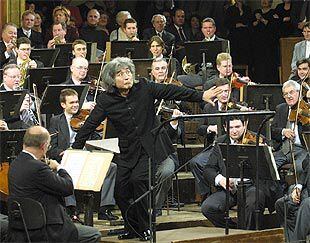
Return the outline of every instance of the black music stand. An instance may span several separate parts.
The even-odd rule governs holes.
[[[226,40],[223,40],[219,41],[198,41],[186,42],[184,43],[185,49],[185,54],[187,58],[187,62],[189,63],[196,64],[194,63],[202,64],[203,62],[203,57],[205,54],[205,62],[208,63],[212,63],[212,64],[215,69],[216,65],[216,58],[219,53],[227,51],[229,44],[230,43]]]
[[[18,129],[20,130],[12,130],[0,131],[0,152],[1,150],[0,156],[1,162],[7,162],[11,163],[17,156],[22,150],[23,146],[23,138],[26,130]]]
[[[246,229],[245,220],[245,206],[246,202],[245,187],[244,178],[255,180],[256,178],[256,145],[234,145],[230,144],[227,151],[227,144],[221,144],[220,142],[219,146],[225,162],[227,159],[227,153],[229,153],[229,161],[227,161],[228,168],[227,170],[229,174],[225,176],[229,178],[239,178],[241,179],[237,186],[238,218],[238,229]],[[268,145],[260,146],[259,145],[258,152],[260,160],[258,171],[259,173],[259,178],[265,180],[280,180],[279,176],[275,162],[272,160],[273,156],[271,150],[269,152]]]
[[[36,84],[38,92],[39,97],[41,98],[44,91],[47,85],[52,84],[60,84],[65,82],[69,72],[69,67],[51,67],[47,68],[43,68],[29,69],[29,77],[26,81],[24,85],[24,87],[29,89],[32,94],[33,92],[33,84]]]
[[[138,78],[143,77],[150,79],[151,68],[153,60],[151,59],[134,59],[132,60],[135,66],[136,73],[136,77]]]
[[[42,62],[44,65],[44,67],[52,67],[58,55],[60,50],[57,48],[49,49],[46,48],[42,49],[32,49],[31,51],[30,58]]]
[[[97,79],[99,76],[100,70],[101,68],[101,64],[103,63],[89,63],[88,69],[89,67],[87,75],[90,77],[95,77]],[[106,64],[105,62],[104,65]]]
[[[26,94],[26,90],[22,90],[20,91],[0,91],[0,119],[2,119],[8,122],[16,120],[19,120],[20,110],[23,101]]]
[[[59,114],[63,112],[63,108],[61,107],[59,99],[60,93],[63,89],[68,88],[74,89],[78,94],[80,108],[83,104],[88,91],[89,85],[59,84],[57,85],[48,85],[45,90],[42,96],[42,100],[40,108],[42,114]]]
[[[112,41],[111,44],[111,58],[122,57],[127,57],[131,59],[144,59],[148,58],[149,54],[149,50],[148,45],[147,46],[148,41]]]

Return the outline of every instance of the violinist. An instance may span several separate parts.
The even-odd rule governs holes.
[[[50,158],[57,160],[60,163],[65,150],[71,147],[71,146],[75,140],[76,132],[71,128],[70,123],[72,116],[78,112],[79,108],[79,104],[78,95],[76,91],[72,89],[63,89],[61,93],[59,98],[61,106],[63,109],[63,113],[55,116],[51,118],[50,123],[49,132],[53,134],[57,133],[57,136],[52,136],[51,141],[51,147],[49,151]],[[98,220],[116,220],[119,218],[113,214],[111,210],[115,204],[114,196],[114,188],[116,173],[116,164],[112,162],[103,186],[101,191],[101,195],[100,208],[98,214]],[[71,218],[75,221],[79,221],[78,214],[76,210],[76,200],[74,194],[65,198],[66,207],[69,214]],[[91,139],[100,139],[101,136],[97,133],[95,131],[92,135]]]
[[[304,59],[298,60],[296,63],[297,69],[295,72],[295,74],[290,76],[291,77],[290,79],[300,83],[303,81],[304,81],[303,86],[303,90],[302,95],[304,96],[304,100],[309,103],[310,103],[310,62],[310,58],[306,58]]]
[[[295,109],[297,104],[299,100],[299,93],[301,86],[297,82],[292,80],[289,80],[283,84],[282,91],[285,102],[281,104],[276,107],[276,113],[272,123],[271,130],[272,139],[276,142],[274,146],[277,151],[275,153],[275,160],[278,167],[279,168],[285,164],[293,162],[292,157],[295,159],[296,172],[298,176],[302,171],[302,164],[304,160],[309,161],[309,153],[306,148],[306,143],[303,138],[302,131],[308,128],[309,130],[309,124],[305,126],[298,120],[296,124],[289,119],[291,113]],[[292,152],[288,143],[290,140],[292,144]],[[308,109],[308,116],[309,114],[309,107]]]
[[[87,44],[84,40],[80,39],[75,40],[72,44],[72,53],[74,58],[77,57],[81,57],[86,58],[87,52]]]
[[[5,24],[4,25],[2,29],[2,41],[0,44],[0,68],[3,68],[4,64],[8,63],[10,59],[16,57],[17,55],[16,50],[15,52],[16,47],[17,31],[17,26],[13,23],[10,22]]]
[[[218,138],[214,146],[209,146],[210,154],[206,162],[203,173],[204,177],[208,184],[216,187],[216,192],[207,197],[202,204],[201,209],[203,215],[209,219],[213,223],[215,227],[225,227],[225,216],[226,200],[225,202],[226,194],[226,167],[218,143],[224,143],[228,142],[231,144],[239,144],[243,137],[246,130],[245,120],[244,117],[236,116],[232,116],[225,122],[229,122],[229,138],[226,134]],[[261,216],[262,215],[266,206],[271,213],[274,209],[274,204],[276,200],[282,196],[281,188],[278,182],[270,180],[260,180],[259,195],[259,201],[258,203]],[[255,229],[255,195],[256,191],[252,180],[244,178],[246,186],[245,191],[246,196],[245,213],[245,223],[246,229]],[[237,199],[236,186],[240,178],[229,178],[229,188],[230,192],[229,197],[229,209],[237,204]],[[236,223],[230,219],[229,226],[231,228],[236,228]],[[235,112],[235,110],[231,110],[228,112]],[[262,222],[260,221],[260,227],[262,227]]]
[[[137,29],[137,24],[136,20],[132,18],[129,18],[124,21],[124,32],[126,36],[126,41],[139,41],[139,38],[137,37],[138,27]]]
[[[50,135],[46,129],[40,126],[34,126],[26,130],[23,141],[23,150],[10,165],[8,181],[10,194],[9,197],[20,197],[33,199],[41,203],[44,209],[46,217],[46,223],[45,228],[47,236],[40,230],[29,230],[29,234],[32,241],[41,242],[46,240],[46,236],[50,242],[78,242],[80,241],[95,242],[99,240],[101,235],[96,228],[73,223],[67,215],[62,204],[63,198],[73,193],[73,183],[72,179],[65,169],[60,164],[54,160],[50,160],[48,165],[40,160],[46,156],[50,143]],[[9,224],[8,238],[8,242],[23,242],[27,240],[25,232],[11,228]]]

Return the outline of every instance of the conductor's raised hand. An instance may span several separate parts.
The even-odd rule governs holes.
[[[204,101],[209,103],[213,105],[214,107],[215,103],[213,101],[213,100],[216,96],[222,92],[221,88],[220,87],[216,87],[214,86],[209,89],[205,91],[204,91],[203,95],[203,99]]]

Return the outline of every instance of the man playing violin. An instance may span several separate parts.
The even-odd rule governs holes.
[[[159,100],[163,99],[170,100],[182,100],[196,102],[203,100],[210,102],[220,91],[214,87],[204,93],[173,85],[158,84],[151,82],[147,82],[145,79],[135,80],[135,66],[130,58],[118,57],[106,64],[103,70],[102,77],[104,87],[106,91],[98,97],[96,106],[77,135],[72,148],[83,148],[88,137],[103,120],[107,117],[115,128],[119,140],[120,154],[115,160],[118,166],[117,171],[115,190],[115,198],[124,219],[127,232],[119,236],[119,239],[126,239],[138,237],[145,241],[150,239],[150,231],[148,225],[147,199],[145,198],[131,205],[132,200],[137,199],[148,190],[148,163],[150,157],[154,163],[159,163],[165,159],[175,151],[165,129],[161,130],[156,140],[155,139],[153,129],[157,127],[158,123],[155,114],[155,100]]]
[[[218,138],[214,146],[210,146],[209,149],[211,150],[210,155],[205,164],[203,175],[208,184],[216,187],[217,191],[205,199],[201,207],[202,213],[217,227],[225,227],[226,189],[226,167],[218,143],[240,144],[246,131],[245,120],[243,117],[237,116],[232,116],[227,119],[229,123],[229,136],[225,135]],[[262,215],[266,205],[271,213],[274,209],[274,204],[276,200],[282,196],[282,192],[280,186],[277,182],[269,180],[260,180],[259,199],[259,204],[260,215]],[[255,225],[255,187],[252,180],[248,179],[244,179],[246,184],[245,192],[246,196],[245,209],[245,223],[246,229],[253,229]],[[229,197],[229,209],[237,204],[236,186],[240,178],[229,178],[229,188],[230,192]],[[229,225],[230,228],[236,228],[236,223],[230,220]],[[231,110],[228,112],[235,112],[235,110]]]
[[[52,134],[58,134],[51,137],[51,148],[49,152],[50,157],[60,162],[65,151],[66,150],[71,147],[75,140],[76,132],[72,128],[70,124],[71,120],[74,115],[78,113],[79,109],[79,102],[78,95],[76,91],[72,89],[63,89],[60,94],[59,98],[61,106],[63,109],[63,113],[55,116],[51,118],[50,123],[49,132]],[[119,218],[112,214],[111,210],[115,205],[114,193],[114,189],[116,173],[117,168],[115,163],[112,162],[109,170],[106,177],[101,191],[101,195],[100,208],[98,214],[98,220],[116,220]],[[68,212],[72,219],[77,221],[79,220],[78,215],[76,211],[76,200],[74,194],[65,198],[66,205]],[[100,139],[100,135],[96,133],[92,133],[92,139]]]
[[[278,167],[279,168],[285,164],[292,163],[292,155],[295,161],[297,177],[302,171],[302,164],[304,160],[309,160],[309,152],[307,151],[306,142],[303,137],[302,134],[303,129],[309,129],[309,124],[302,126],[301,122],[298,119],[296,124],[290,118],[290,113],[297,109],[297,104],[299,101],[299,93],[301,86],[297,82],[292,80],[288,80],[288,81],[284,83],[282,88],[283,96],[286,102],[281,104],[276,107],[276,113],[272,123],[271,130],[272,139],[276,142],[274,146],[277,151],[275,153],[275,160]],[[290,141],[292,144],[292,151],[291,151],[289,143]],[[308,112],[309,115],[309,109]]]
[[[302,95],[304,96],[304,100],[309,103],[310,103],[310,62],[310,58],[307,58],[299,60],[296,62],[297,70],[295,71],[295,75],[292,74],[289,78],[300,83],[303,81],[304,81],[303,86],[303,90]]]

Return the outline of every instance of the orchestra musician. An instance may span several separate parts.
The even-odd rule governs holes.
[[[72,145],[75,140],[76,133],[71,127],[70,123],[73,117],[78,113],[79,109],[79,101],[77,92],[73,89],[68,88],[61,91],[59,99],[61,106],[63,109],[63,113],[52,117],[50,123],[49,131],[52,135],[57,133],[57,135],[51,137],[51,147],[49,151],[50,158],[56,160],[60,163],[62,159],[64,152]],[[116,174],[116,164],[112,162],[106,176],[101,192],[101,197],[100,206],[98,214],[98,220],[116,220],[119,218],[113,214],[111,210],[115,205],[114,193],[114,189]],[[67,196],[65,199],[67,210],[72,219],[79,220],[79,218],[76,209],[76,200],[74,195]],[[92,134],[92,139],[100,139],[100,135],[96,132]]]
[[[295,161],[297,177],[302,171],[302,164],[304,160],[309,160],[309,152],[307,151],[307,147],[306,142],[303,138],[302,133],[303,129],[305,129],[310,126],[303,126],[299,120],[295,126],[294,123],[295,122],[289,120],[289,116],[299,100],[299,93],[301,86],[297,82],[292,80],[288,80],[283,84],[282,91],[285,103],[279,104],[276,108],[276,113],[272,123],[271,130],[272,139],[276,142],[274,145],[275,149],[277,150],[274,155],[277,166],[279,168],[285,164],[292,163],[292,154]],[[292,152],[288,143],[290,140],[292,143],[292,147],[293,151]],[[294,126],[296,130],[293,130]]]
[[[137,24],[136,20],[132,18],[129,18],[124,21],[124,30],[126,37],[125,41],[139,41],[139,38],[137,37],[138,27],[137,29]]]
[[[47,48],[55,48],[55,45],[58,44],[62,44],[66,43],[66,39],[65,38],[67,31],[67,27],[65,23],[63,22],[59,22],[61,23],[53,23],[52,26],[52,33],[53,39],[49,40],[47,44]]]
[[[158,137],[155,142],[152,131],[157,125],[154,107],[155,100],[164,99],[171,100],[173,99],[197,102],[203,99],[208,102],[212,102],[212,98],[220,91],[214,87],[202,93],[197,91],[173,85],[155,84],[157,83],[147,82],[143,79],[135,80],[135,68],[133,62],[128,58],[118,57],[105,65],[102,76],[103,84],[106,91],[98,97],[96,106],[78,133],[72,146],[73,148],[82,149],[89,136],[102,121],[107,117],[115,128],[119,139],[120,155],[115,161],[118,167],[115,188],[115,198],[124,219],[126,232],[123,234],[119,235],[119,239],[128,239],[138,237],[145,241],[150,239],[150,233],[148,225],[147,202],[146,197],[132,205],[131,200],[135,200],[148,190],[148,158],[151,157],[154,162],[159,162],[164,160],[170,154],[174,152],[171,142],[165,130],[160,131]]]
[[[75,40],[72,44],[72,53],[74,58],[77,57],[81,57],[86,58],[87,52],[87,44],[84,40],[80,39]]]
[[[17,26],[13,23],[10,22],[5,24],[4,25],[2,29],[2,42],[0,42],[0,68],[4,68],[2,67],[12,58],[17,56],[15,49],[16,49],[17,30]]]
[[[51,160],[49,165],[41,161],[45,156],[50,144],[50,135],[45,128],[38,126],[34,126],[26,130],[23,141],[23,150],[14,161],[10,164],[8,180],[10,193],[9,198],[20,197],[33,199],[41,203],[44,209],[46,217],[46,224],[45,228],[49,242],[98,242],[102,236],[96,228],[73,223],[66,213],[62,205],[63,197],[73,194],[73,184],[72,179],[65,169],[55,160]],[[25,232],[14,229],[9,226],[8,241],[19,242],[23,242],[27,241]],[[29,230],[29,234],[32,241],[43,241],[46,235],[39,229]]]
[[[218,143],[224,143],[228,142],[231,144],[239,144],[241,141],[246,130],[245,121],[243,117],[236,116],[228,117],[229,123],[229,138],[226,134],[218,138],[214,147],[210,146],[211,152],[204,169],[204,177],[208,184],[216,187],[216,192],[207,197],[202,204],[201,209],[202,213],[213,223],[215,227],[225,227],[226,185],[226,168]],[[282,196],[282,192],[279,182],[268,180],[260,180],[259,197],[259,204],[260,215],[262,216],[266,205],[270,212],[274,211],[274,204],[276,200]],[[255,229],[255,187],[252,180],[245,179],[246,188],[245,189],[246,198],[245,207],[245,223],[246,229]],[[229,188],[230,192],[229,197],[229,209],[237,204],[236,186],[238,178],[229,178]],[[229,224],[229,228],[236,228],[236,223],[230,219]],[[234,112],[234,110],[230,110],[229,112]]]

